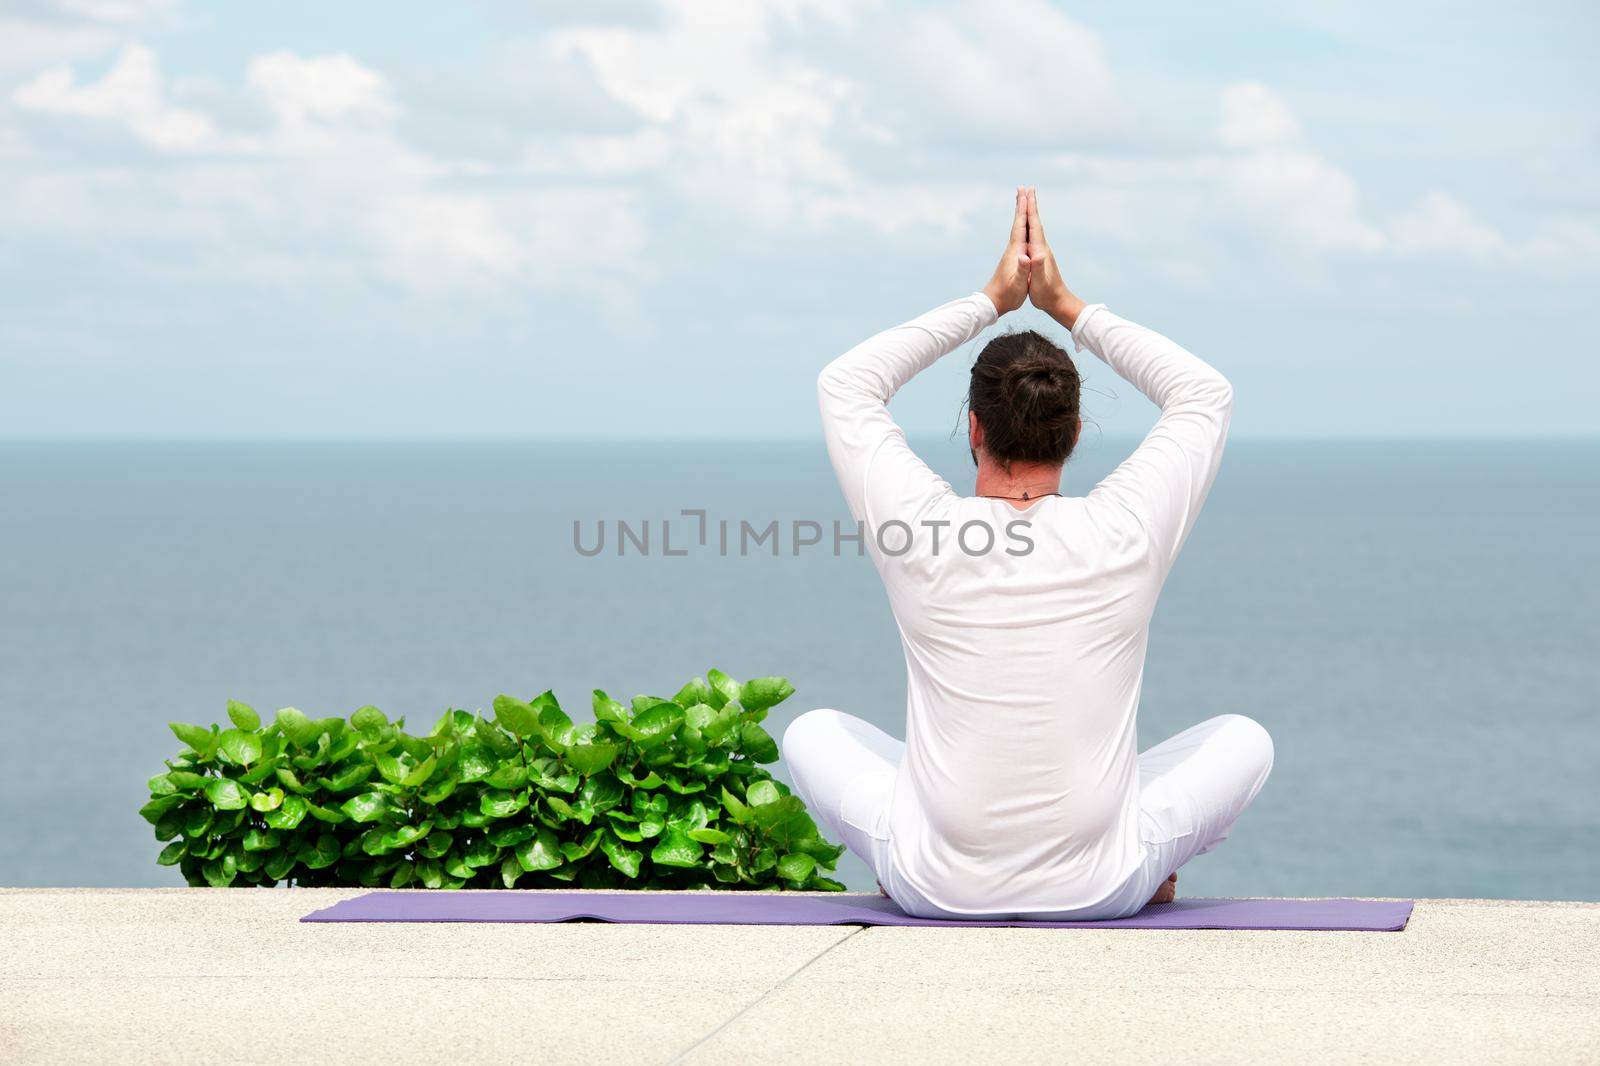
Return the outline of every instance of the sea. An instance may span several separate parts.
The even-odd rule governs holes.
[[[181,883],[139,815],[147,780],[178,747],[167,721],[223,722],[226,700],[342,715],[368,702],[425,727],[446,707],[486,708],[496,694],[553,691],[577,718],[587,717],[590,691],[667,694],[712,666],[739,677],[783,674],[798,690],[770,719],[774,733],[807,708],[837,707],[904,735],[904,665],[896,631],[871,563],[832,531],[847,515],[818,442],[96,442],[0,443],[0,886],[161,886]],[[1225,711],[1253,716],[1274,735],[1277,757],[1271,780],[1225,844],[1183,869],[1181,894],[1600,899],[1600,440],[1298,442],[1237,440],[1155,613],[1138,726],[1143,746]],[[1091,434],[1067,469],[1066,492],[1083,494],[1137,443]],[[972,491],[972,463],[959,438],[913,442],[958,491]],[[866,867],[849,858],[839,868],[852,888],[872,888]]]

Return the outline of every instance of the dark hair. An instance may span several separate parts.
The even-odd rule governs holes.
[[[972,367],[968,403],[983,431],[983,451],[1005,466],[1018,462],[1065,463],[1077,440],[1080,416],[1080,375],[1067,353],[1041,334],[1032,330],[997,336],[987,344]]]

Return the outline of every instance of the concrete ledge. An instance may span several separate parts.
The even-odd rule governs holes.
[[[1600,904],[1456,900],[1420,901],[1406,933],[1378,933],[553,925],[301,925],[297,917],[362,890],[0,890],[0,1057],[9,1062],[455,1062],[485,1060],[562,1063],[972,1062],[1275,1062],[1600,1061]]]

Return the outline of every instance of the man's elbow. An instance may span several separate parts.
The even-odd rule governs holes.
[[[820,406],[825,409],[832,405],[846,402],[859,389],[855,381],[843,365],[843,357],[830,362],[820,372],[817,379],[817,394]]]
[[[817,375],[817,387],[819,394],[833,387],[833,379],[837,375],[836,362],[828,362]]]
[[[1227,378],[1213,367],[1205,365],[1205,373],[1196,376],[1188,390],[1192,399],[1209,408],[1223,412],[1230,412],[1233,406],[1234,394],[1233,387]]]
[[[823,410],[854,410],[866,407],[886,405],[894,390],[890,383],[882,379],[882,375],[870,366],[863,366],[853,351],[840,356],[825,366],[818,376],[817,387],[819,402]]]
[[[1225,427],[1231,421],[1234,399],[1234,391],[1230,382],[1220,373],[1213,372],[1192,382],[1186,392],[1182,405],[1187,410],[1209,421]]]
[[[832,362],[821,370],[816,381],[816,391],[819,407],[825,411],[836,394],[837,388],[834,378],[834,368]]]
[[[1212,391],[1213,401],[1217,407],[1225,412],[1231,413],[1234,403],[1234,390],[1230,381],[1218,373]]]

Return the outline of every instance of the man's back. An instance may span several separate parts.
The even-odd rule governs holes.
[[[1145,651],[1146,625],[1163,577],[1143,529],[1126,512],[1082,498],[1047,497],[1023,512],[1006,502],[949,495],[928,517],[971,529],[974,548],[985,542],[976,523],[1015,534],[993,552],[970,556],[955,544],[877,560],[905,647],[908,681],[907,747],[891,816],[891,840],[900,869],[911,882],[947,910],[1004,908],[1029,911],[1096,902],[1138,862],[1135,718]]]
[[[913,375],[994,321],[994,306],[981,294],[946,305],[866,342],[828,366],[818,383],[828,448],[853,515],[861,522],[901,632],[908,674],[906,745],[890,807],[889,844],[901,876],[946,912],[1049,911],[1092,905],[1115,889],[1139,861],[1136,717],[1150,616],[1161,586],[1217,470],[1231,407],[1231,390],[1216,371],[1165,338],[1094,306],[1079,314],[1073,335],[1163,406],[1163,416],[1137,453],[1086,497],[1046,497],[1022,509],[1005,500],[960,497],[917,458],[886,411],[888,398]]]

